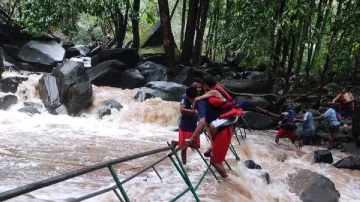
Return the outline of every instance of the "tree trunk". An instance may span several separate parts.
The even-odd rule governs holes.
[[[355,62],[353,73],[353,82],[356,82],[357,81],[357,77],[358,69],[360,69],[360,46],[359,46],[356,51],[354,55],[354,60],[355,60],[354,64]]]
[[[295,73],[296,77],[295,86],[297,86],[300,80],[300,76],[299,75],[301,70],[303,57],[305,46],[306,39],[308,35],[308,31],[310,27],[311,23],[310,24],[310,19],[306,19],[306,15],[302,20],[302,27],[300,31],[299,32],[299,39],[298,37],[300,47],[298,56],[296,64],[296,68]]]
[[[218,28],[219,24],[220,10],[220,0],[217,0],[216,3],[217,3],[216,6],[217,10],[216,8],[217,15],[216,13],[216,18],[214,30],[214,41],[213,56],[213,60],[217,59],[216,58],[218,47],[217,42],[218,44]]]
[[[271,93],[273,90],[274,85],[276,81],[278,70],[280,63],[281,49],[283,45],[283,31],[281,27],[277,32],[277,41],[274,50],[274,54],[272,58],[273,64],[271,72],[271,75],[267,78],[266,87],[265,87],[267,92]],[[278,16],[281,16],[285,9],[286,4],[286,0],[281,0],[280,3],[279,12]]]
[[[194,42],[194,38],[196,26],[197,13],[199,0],[189,0],[189,9],[186,29],[185,38],[181,55],[181,64],[186,65],[186,66],[191,64],[190,63],[192,55]]]
[[[140,0],[134,0],[133,5],[133,16],[131,17],[132,19],[132,25],[133,39],[132,48],[140,49],[139,48],[140,41],[139,30],[139,16],[140,4]]]
[[[168,72],[170,76],[174,76],[178,71],[178,68],[176,63],[175,52],[174,48],[175,46],[174,38],[172,33],[170,19],[169,9],[168,4],[168,0],[158,0],[159,10],[160,13],[161,27],[163,39],[164,49],[168,64],[169,65]]]
[[[290,78],[291,72],[294,67],[296,53],[297,49],[297,45],[298,41],[297,37],[295,33],[293,33],[292,36],[291,48],[289,61],[288,63],[288,67],[286,75],[285,86],[283,93],[283,96],[287,95],[287,94],[290,89]]]
[[[180,43],[180,47],[181,51],[183,49],[184,37],[185,28],[186,18],[186,10],[187,0],[183,0],[182,16],[181,25],[181,30]]]
[[[199,11],[200,17],[200,21],[198,25],[197,26],[195,43],[193,59],[193,65],[197,67],[200,65],[201,57],[203,42],[204,33],[207,21],[207,17],[209,5],[209,1],[207,0],[201,0],[201,14]]]

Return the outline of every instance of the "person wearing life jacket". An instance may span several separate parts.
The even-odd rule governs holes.
[[[217,84],[217,83],[213,77],[206,77],[203,82],[204,86],[204,90],[208,92],[201,96],[197,97],[194,101],[193,107],[196,107],[197,103],[201,100],[207,100],[211,107],[219,114],[219,118],[218,118],[210,123],[209,130],[210,148],[203,154],[207,157],[211,156],[213,142],[219,129],[226,126],[231,125],[237,122],[239,116],[241,116],[243,112],[242,109],[238,108],[235,102],[232,98],[221,85]]]
[[[273,117],[277,118],[279,120],[278,124],[280,127],[275,138],[275,142],[278,144],[279,143],[279,139],[284,138],[286,137],[290,139],[290,140],[295,146],[296,136],[295,131],[297,128],[296,123],[295,125],[296,112],[292,109],[290,108],[288,111],[284,112],[283,111],[280,115],[276,114],[266,111],[266,114]]]
[[[340,94],[339,94],[333,99],[332,103],[336,103],[337,100],[340,99],[340,112],[341,116],[345,119],[345,123],[344,127],[348,126],[347,125],[347,120],[351,115],[351,113],[354,109],[354,97],[351,92],[350,92],[348,87],[344,88]]]

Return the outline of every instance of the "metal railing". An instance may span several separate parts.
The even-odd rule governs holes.
[[[105,168],[108,168],[116,184],[116,185],[72,200],[70,201],[82,201],[108,192],[113,191],[121,202],[125,201],[129,202],[130,200],[123,186],[127,182],[133,179],[143,173],[151,169],[155,171],[158,177],[162,180],[160,175],[155,168],[156,165],[169,158],[185,183],[189,187],[170,201],[175,201],[190,191],[197,202],[200,200],[196,192],[209,170],[217,181],[218,179],[211,167],[199,150],[196,147],[195,149],[206,165],[206,169],[200,179],[196,186],[193,186],[181,161],[177,153],[186,146],[189,146],[189,142],[176,149],[170,146],[141,153],[108,161],[90,166],[53,177],[33,183],[0,193],[0,201],[11,199],[39,189],[53,185],[60,182]],[[167,151],[170,151],[170,153],[148,166],[144,168],[122,181],[121,182],[113,167],[114,165],[156,154]],[[230,165],[226,162],[229,168],[231,169]],[[119,188],[120,194],[117,191]]]

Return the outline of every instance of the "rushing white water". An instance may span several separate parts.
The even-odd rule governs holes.
[[[86,166],[112,159],[166,146],[166,140],[177,139],[177,133],[172,131],[176,128],[179,118],[179,104],[175,102],[167,102],[160,99],[150,99],[141,103],[135,102],[133,98],[137,90],[123,90],[115,88],[94,86],[94,97],[93,106],[79,117],[59,116],[49,115],[43,107],[40,114],[30,116],[16,111],[23,106],[23,101],[30,101],[42,104],[36,89],[41,75],[30,75],[28,80],[20,85],[16,94],[20,102],[6,111],[0,111],[0,192]],[[340,202],[360,201],[360,172],[356,171],[337,169],[329,165],[312,164],[313,151],[319,147],[305,147],[299,150],[290,144],[288,140],[282,140],[280,145],[276,145],[274,141],[275,131],[253,131],[240,146],[234,139],[233,143],[242,161],[251,159],[262,166],[270,175],[271,183],[268,185],[256,175],[255,171],[245,168],[241,162],[236,162],[234,156],[229,152],[227,158],[233,169],[228,180],[218,183],[209,173],[199,188],[197,192],[202,201],[279,201],[283,202],[300,200],[294,193],[290,192],[287,184],[288,174],[294,173],[296,168],[304,168],[321,174],[331,179],[341,194]],[[168,159],[156,167],[163,179],[159,179],[154,171],[150,171],[125,184],[124,187],[132,201],[168,201],[188,187]],[[16,198],[10,201],[65,201],[114,185],[114,183],[108,170],[104,169],[96,172],[72,179]],[[119,177],[123,179],[145,166],[164,156],[164,153],[121,164],[115,167]],[[205,168],[204,164],[198,154],[194,151],[188,150],[188,163],[185,167],[194,185],[198,181]],[[124,107],[120,112],[114,110],[110,116],[106,116],[100,120],[97,116],[96,111],[101,103],[110,98],[118,100]],[[87,201],[117,201],[114,193],[106,193]],[[192,194],[188,193],[178,201],[194,201]],[[333,151],[335,161],[348,155]],[[202,137],[202,152],[209,146],[206,139]],[[4,77],[13,76],[19,74],[6,72]]]

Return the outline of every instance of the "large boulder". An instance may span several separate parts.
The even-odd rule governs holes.
[[[259,80],[240,80],[233,79],[229,80],[224,80],[219,83],[227,89],[236,93],[247,93],[258,94],[265,93],[264,82]]]
[[[99,116],[99,118],[101,118],[106,115],[110,115],[111,113],[111,109],[115,109],[119,111],[124,107],[117,101],[113,99],[108,99],[110,100],[107,100],[102,104],[98,110],[98,112],[97,112]]]
[[[257,130],[270,129],[276,127],[277,123],[278,120],[276,119],[257,112],[245,111],[242,117],[244,118],[244,119],[251,128]]]
[[[4,95],[0,97],[0,108],[1,110],[5,110],[9,108],[11,106],[17,103],[18,99],[17,96],[9,94],[10,95]]]
[[[78,45],[71,47],[67,49],[66,48],[65,58],[69,58],[78,56],[83,55],[81,56],[86,56],[90,53],[90,49],[86,46],[82,45]]]
[[[325,163],[332,164],[333,162],[333,158],[332,153],[328,150],[316,150],[314,153],[314,162],[317,163]]]
[[[40,98],[44,104],[45,106],[50,112],[57,108],[61,105],[60,100],[60,98],[57,84],[56,83],[56,79],[55,77],[50,75],[51,74],[45,74],[40,78],[38,87]]]
[[[89,81],[89,78],[86,72],[86,68],[84,67],[83,63],[76,62],[74,61],[68,60],[61,66],[56,67],[53,71],[52,74],[56,79],[57,86],[59,91],[60,101],[61,102],[66,102],[67,97],[67,93],[70,87],[78,83]]]
[[[352,134],[355,140],[357,147],[360,147],[360,105],[356,106],[352,114]]]
[[[194,79],[193,68],[191,67],[185,66],[180,73],[176,75],[176,77],[171,81],[173,82],[187,86],[190,86],[192,83]]]
[[[351,169],[360,170],[360,155],[352,155],[340,160],[334,164],[335,167],[340,168]]]
[[[40,112],[34,107],[29,106],[27,107],[23,107],[18,110],[20,112],[25,113],[31,116],[35,114],[40,114]]]
[[[110,49],[104,50],[100,52],[96,55],[92,57],[92,61],[91,62],[92,66],[94,66],[102,62],[110,60],[117,60],[124,63],[125,64],[129,67],[135,67],[139,60],[139,55],[137,49],[129,48],[118,48],[116,49]]]
[[[154,63],[159,64],[166,66],[167,64],[166,56],[164,54],[161,54],[157,55],[151,55],[142,59],[142,61],[146,62],[149,61]]]
[[[266,73],[264,72],[254,71],[250,71],[249,73],[248,71],[247,79],[254,80],[265,80],[266,78]]]
[[[110,60],[101,63],[95,66],[88,69],[87,68],[87,73],[91,82],[95,85],[98,86],[102,86],[121,87],[121,84],[122,86],[121,77],[122,73],[126,71],[128,69],[126,65],[123,63],[116,60]]]
[[[78,83],[72,86],[68,89],[67,95],[67,99],[63,102],[65,105],[69,114],[77,114],[87,107],[88,107],[91,102],[92,94],[93,93],[92,86],[90,81],[85,81],[87,82]]]
[[[135,68],[140,72],[140,73],[142,76],[146,78],[146,83],[153,81],[167,81],[167,76],[166,67],[162,66],[163,65],[157,64],[149,61],[142,64]]]
[[[122,84],[121,85],[122,88],[132,89],[142,87],[145,85],[146,81],[145,77],[136,69],[129,69],[122,74],[121,79]]]
[[[10,93],[8,92],[14,93],[16,92],[19,85],[21,83],[24,81],[28,80],[28,78],[24,77],[6,77],[8,78],[2,79],[0,81],[0,91],[6,93]]]
[[[34,63],[42,64],[43,65],[52,66],[56,64],[56,63],[60,63],[63,62],[65,54],[65,50],[64,49],[61,45],[54,41],[30,41],[22,47],[19,53],[19,57],[23,60],[27,62]]]
[[[145,87],[141,88],[140,88],[135,97],[138,101],[143,101],[149,98],[159,97],[163,100],[170,101],[179,101],[182,95],[185,93],[186,87],[183,85],[171,82],[159,81],[154,81],[145,85]]]
[[[11,55],[11,59],[12,57],[15,61],[19,61],[21,60],[18,55],[19,55],[20,49],[21,48],[15,45],[9,44],[5,44],[4,43],[3,48],[10,57]],[[10,60],[9,62],[11,62]]]
[[[296,193],[300,198],[304,202],[339,202],[340,194],[331,180],[324,176],[306,169],[297,169],[297,173],[289,175],[289,179],[288,181],[292,192]]]

